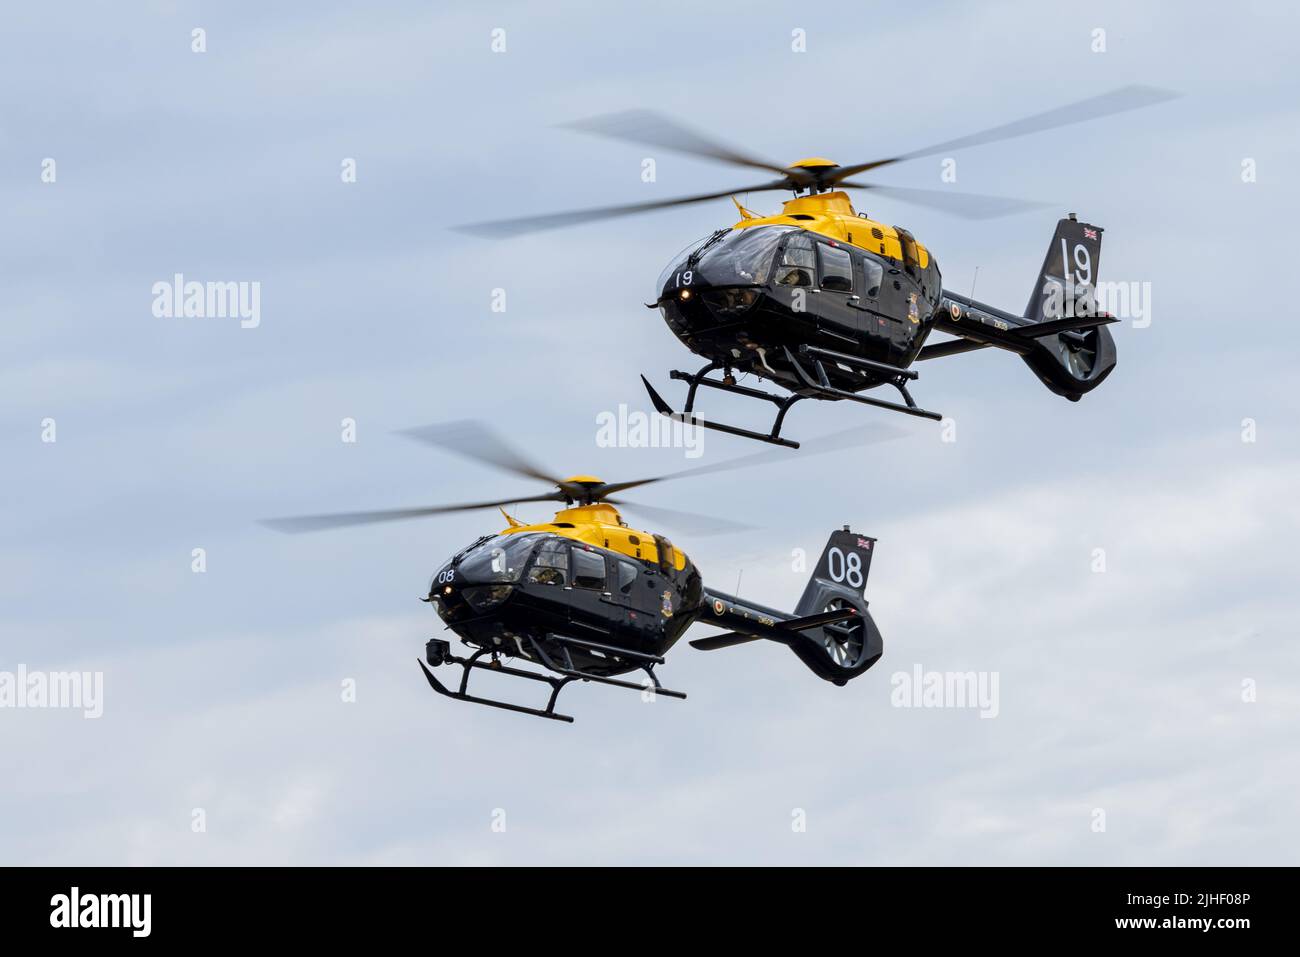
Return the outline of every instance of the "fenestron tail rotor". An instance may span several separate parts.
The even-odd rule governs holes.
[[[819,192],[835,188],[861,188],[903,202],[927,206],[969,218],[981,219],[1017,213],[1044,204],[1028,200],[939,190],[923,190],[850,180],[859,174],[909,160],[1015,138],[1165,102],[1178,94],[1150,86],[1132,85],[931,146],[861,163],[840,165],[827,160],[806,160],[786,167],[726,145],[669,118],[649,110],[632,110],[598,116],[565,124],[567,128],[719,161],[730,165],[776,173],[779,178],[752,185],[675,198],[570,211],[460,226],[458,230],[498,238],[703,202],[742,193],[776,190]]]
[[[427,517],[447,513],[496,508],[517,503],[554,502],[570,506],[592,505],[603,502],[641,512],[657,522],[691,528],[700,534],[740,531],[750,527],[724,519],[611,498],[615,495],[636,487],[694,475],[748,468],[789,457],[789,453],[773,450],[642,479],[608,483],[594,477],[578,476],[561,479],[535,465],[484,424],[472,421],[459,421],[406,430],[400,433],[494,468],[555,486],[555,491],[478,502],[300,516],[263,520],[262,524],[281,532],[298,533]],[[890,426],[871,424],[830,435],[806,445],[803,456],[822,454],[850,447],[868,445],[904,435],[904,431]]]

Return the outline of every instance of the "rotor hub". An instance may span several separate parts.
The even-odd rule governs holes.
[[[809,157],[797,161],[788,167],[794,174],[796,170],[804,175],[791,175],[789,184],[796,194],[806,190],[810,195],[834,188],[833,184],[825,182],[832,172],[840,168],[838,163],[823,157]]]
[[[594,504],[599,500],[595,496],[606,483],[598,477],[587,475],[577,475],[565,479],[560,489],[562,493],[569,497],[569,500],[580,505],[589,505]]]

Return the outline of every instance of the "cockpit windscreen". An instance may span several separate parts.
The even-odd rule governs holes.
[[[704,247],[695,268],[699,282],[714,286],[760,285],[768,282],[776,249],[781,240],[796,227],[774,225],[732,230],[716,242]]]
[[[546,536],[540,533],[497,535],[472,549],[459,563],[458,570],[465,580],[475,583],[513,583],[519,580],[535,545]]]

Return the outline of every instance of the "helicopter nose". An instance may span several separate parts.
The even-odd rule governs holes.
[[[496,582],[476,582],[457,579],[454,583],[436,584],[426,601],[433,603],[440,615],[446,620],[454,620],[467,616],[483,615],[505,603],[515,593],[515,585]]]
[[[688,334],[706,324],[701,321],[699,302],[694,295],[682,299],[676,293],[663,297],[660,301],[659,306],[662,317],[671,330],[680,337]]]
[[[760,295],[759,290],[751,287],[720,287],[703,293],[700,298],[711,314],[720,318],[727,318],[744,313],[754,306]]]
[[[680,323],[689,328],[695,326],[712,326],[721,321],[726,321],[746,312],[756,304],[760,296],[760,290],[752,287],[700,286],[694,288],[677,290],[672,296],[664,300],[665,313],[674,312]]]

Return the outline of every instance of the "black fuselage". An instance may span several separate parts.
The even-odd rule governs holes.
[[[533,641],[542,642],[548,653],[573,656],[565,665],[608,676],[632,670],[635,664],[592,649],[558,648],[544,644],[548,635],[560,635],[660,657],[677,641],[699,613],[702,593],[700,574],[688,558],[683,569],[665,567],[555,534],[530,533],[484,538],[449,561],[433,577],[429,596],[446,625],[469,644],[537,660]]]
[[[1114,341],[1106,328],[1091,328],[1026,338],[1015,334],[1044,323],[1043,283],[1070,284],[1049,275],[1056,266],[1053,252],[1060,242],[1091,250],[1092,271],[1099,257],[1100,230],[1072,220],[1061,220],[1025,316],[1019,316],[944,290],[936,261],[930,255],[924,267],[786,225],[718,232],[665,269],[661,275],[656,304],[669,328],[688,348],[718,368],[755,373],[799,394],[828,398],[827,392],[813,387],[793,369],[786,350],[800,362],[800,349],[808,347],[868,362],[851,368],[834,360],[822,363],[829,387],[854,394],[881,385],[917,361],[995,345],[1018,352],[1042,382],[1059,395],[1075,400],[1101,383],[1115,366]],[[925,346],[934,330],[974,340]],[[873,361],[889,368],[870,369]]]
[[[749,231],[780,230],[762,262],[745,261],[745,245],[758,246],[755,236],[725,237],[692,251],[664,271],[657,304],[668,327],[692,351],[715,363],[776,380],[798,393],[802,386],[785,358],[784,350],[810,345],[897,367],[909,366],[923,346],[941,298],[941,276],[932,258],[924,269],[805,231],[781,227],[758,227]],[[832,385],[852,392],[880,384],[888,377],[827,366]]]

